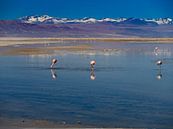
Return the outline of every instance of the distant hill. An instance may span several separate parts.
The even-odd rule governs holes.
[[[101,19],[89,18],[76,19],[60,18],[51,17],[46,15],[40,16],[35,15],[37,16],[27,16],[20,18],[16,20],[0,20],[0,37],[116,37],[152,37],[173,37],[173,19],[169,18],[148,19],[142,18],[105,18]]]

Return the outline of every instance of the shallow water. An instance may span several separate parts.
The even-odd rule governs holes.
[[[109,49],[118,48],[118,51],[107,50],[103,52],[94,51],[89,53],[85,52],[59,52],[52,55],[8,56],[0,56],[0,117],[9,118],[43,119],[53,121],[65,121],[70,124],[76,124],[78,120],[83,125],[89,125],[97,127],[122,127],[167,128],[173,127],[173,73],[173,44],[146,44],[110,43],[109,45],[102,43],[98,46],[96,42],[92,45],[98,49]],[[58,64],[55,69],[49,69],[51,58],[58,58]],[[94,59],[98,62],[97,63],[94,70],[90,72],[89,61]],[[164,64],[160,67],[156,66],[155,61],[162,58]],[[156,54],[154,50],[155,46],[160,47]]]

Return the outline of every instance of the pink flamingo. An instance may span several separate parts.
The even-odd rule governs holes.
[[[155,63],[159,66],[161,66],[163,62],[160,60],[159,60]]]
[[[53,67],[57,62],[59,60],[56,59],[52,59],[51,64],[50,68],[51,67],[52,69]]]
[[[94,60],[90,61],[91,68],[94,68],[94,65],[97,63],[95,62],[97,61]]]
[[[90,62],[90,67],[91,65],[90,71],[91,69],[90,78],[91,80],[95,80],[96,77],[94,73],[94,65],[97,63],[95,62],[97,61],[93,60],[91,61]]]

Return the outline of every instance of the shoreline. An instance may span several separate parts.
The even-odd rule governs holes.
[[[82,128],[86,127],[85,128],[91,127],[93,126],[89,126],[85,125],[79,121],[76,121],[76,123],[68,123],[68,122],[63,120],[59,121],[55,121],[38,119],[34,119],[20,118],[6,118],[0,117],[0,122],[1,124],[0,129],[17,129],[32,128],[36,129],[36,128],[40,129],[41,128],[55,128],[53,129],[58,128]]]
[[[128,43],[132,44],[136,43],[143,44],[150,44],[154,43],[159,44],[164,43],[173,44],[173,38],[25,38],[27,37],[19,38],[9,37],[11,38],[0,37],[0,46],[1,52],[0,50],[0,55],[34,55],[53,54],[61,51],[71,52],[88,51],[86,52],[100,51],[104,53],[105,52],[116,52],[120,50],[115,47],[113,48],[112,49],[111,44],[115,44],[113,45],[124,43],[124,44]],[[101,46],[102,46],[103,44],[104,48],[100,49],[97,49]],[[105,45],[107,46],[106,48]]]
[[[173,38],[142,38],[138,37],[126,38],[96,38],[98,37],[94,38],[96,37],[86,38],[78,38],[62,37],[56,37],[58,38],[50,37],[39,38],[29,37],[0,37],[0,41],[33,41],[31,40],[40,41],[44,40],[51,41],[63,41],[61,40],[68,41],[75,40],[79,41],[83,40],[85,41],[89,40],[98,41],[173,41]]]
[[[24,47],[20,47],[20,45],[16,47],[7,47],[9,48],[1,51],[0,52],[0,56],[3,55],[39,55],[54,54],[54,52],[63,51],[77,52],[80,51],[85,51],[89,50],[88,51],[92,49],[92,47],[88,45],[84,45],[80,44],[82,45],[66,46],[48,46],[32,47],[28,47],[30,48]]]
[[[98,42],[102,41],[103,42],[117,42],[138,43],[136,42],[142,43],[140,42],[145,43],[145,42],[148,43],[173,43],[173,38],[36,38],[20,37],[0,37],[0,47],[2,46],[6,46],[20,44],[34,44],[43,43],[41,44],[48,43],[53,43],[67,41],[89,41]]]

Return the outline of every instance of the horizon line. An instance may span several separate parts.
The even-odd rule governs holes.
[[[156,19],[163,18],[161,19],[168,18],[173,19],[173,17],[169,16],[171,17],[168,16],[164,17],[137,17],[133,16],[129,17],[125,17],[121,16],[121,17],[120,16],[116,17],[101,17],[99,18],[91,16],[76,17],[75,18],[73,17],[65,17],[53,16],[46,14],[41,15],[37,14],[32,14],[34,15],[26,15],[14,18],[7,18],[9,19],[5,18],[4,19],[0,18],[0,20],[15,20],[26,17],[35,16],[48,16],[54,18],[60,18],[75,19],[82,19],[87,18],[102,19],[109,18],[114,19],[118,18],[124,18],[128,19],[132,18],[139,19]]]

